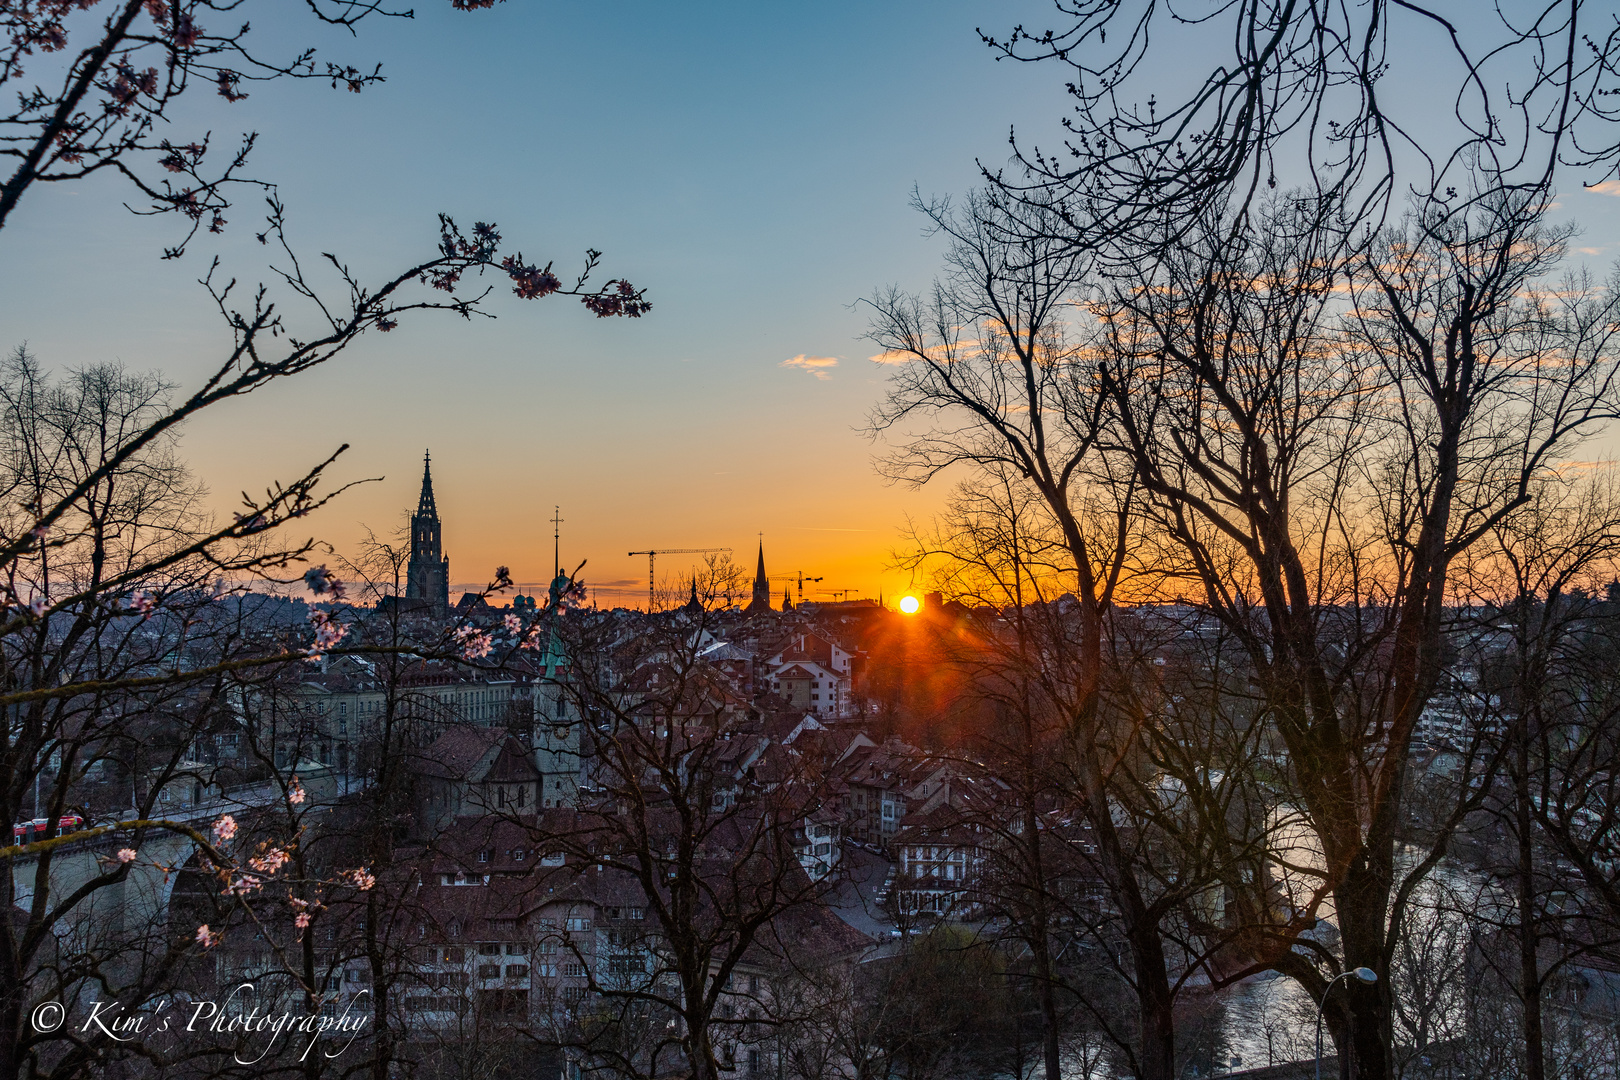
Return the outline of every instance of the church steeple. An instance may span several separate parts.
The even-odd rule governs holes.
[[[771,597],[769,579],[766,573],[763,551],[763,542],[761,536],[755,580],[753,584],[751,600],[744,613],[753,613],[771,610]]]
[[[407,571],[407,595],[412,600],[430,607],[438,614],[448,613],[448,559],[442,554],[441,527],[432,486],[430,454],[425,454],[423,479],[417,512],[411,517],[411,553]]]
[[[424,464],[424,473],[419,501],[417,516],[428,517],[437,520],[436,505],[433,492],[431,474],[431,457],[430,452],[425,451]]]
[[[690,616],[697,617],[702,615],[705,609],[698,595],[696,587],[696,575],[694,574],[691,581],[691,591],[689,599],[683,606],[681,610]]]

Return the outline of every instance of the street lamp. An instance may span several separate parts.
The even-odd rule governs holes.
[[[1316,1032],[1316,1053],[1315,1074],[1316,1080],[1321,1080],[1322,1028],[1326,1000],[1334,985],[1339,981],[1352,976],[1366,984],[1376,983],[1378,974],[1368,967],[1359,967],[1342,973],[1331,980],[1322,997],[1319,1007]]]

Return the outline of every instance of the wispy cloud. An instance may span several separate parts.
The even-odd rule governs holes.
[[[839,358],[815,356],[804,354],[800,354],[787,360],[781,362],[780,367],[806,371],[818,379],[824,381],[830,379],[830,369],[839,365]]]
[[[1600,194],[1620,197],[1620,180],[1608,180],[1589,186],[1585,190]]]
[[[938,343],[924,346],[922,352],[928,359],[942,363],[949,363],[957,359],[967,359],[978,355],[982,350],[982,343],[965,337],[954,341],[949,345]],[[882,365],[895,365],[909,363],[920,358],[910,352],[893,350],[888,350],[869,357],[870,362]]]
[[[813,527],[793,526],[789,529],[800,531],[817,531],[834,532],[857,533],[866,533],[874,531],[870,529],[850,528],[820,527]]]

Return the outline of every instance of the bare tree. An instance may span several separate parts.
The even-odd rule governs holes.
[[[880,359],[895,366],[888,398],[872,416],[872,430],[908,433],[886,467],[894,477],[920,484],[954,466],[983,470],[992,479],[1009,478],[1038,498],[1058,543],[1043,556],[1076,598],[1074,648],[1064,655],[1062,719],[1077,792],[1094,831],[1105,880],[1122,919],[1139,1006],[1139,1067],[1142,1077],[1169,1078],[1174,1072],[1172,997],[1156,915],[1111,814],[1104,729],[1110,721],[1101,710],[1104,619],[1127,566],[1133,497],[1130,473],[1110,474],[1111,462],[1097,453],[1103,397],[1084,355],[1068,337],[1070,309],[1088,262],[1061,240],[1062,218],[1051,208],[980,196],[969,199],[959,214],[944,204],[918,205],[951,240],[947,274],[926,301],[892,290],[874,298],[871,337],[884,351]],[[1046,1048],[1047,1076],[1058,1074],[1056,1043],[1049,1032]],[[1020,587],[1027,587],[1028,567],[1013,572]]]
[[[808,820],[832,795],[824,761],[772,743],[727,676],[701,655],[711,643],[709,607],[737,591],[735,567],[719,561],[697,577],[698,609],[647,616],[573,611],[558,621],[555,644],[567,672],[560,685],[574,715],[542,721],[579,731],[579,749],[589,767],[577,808],[527,817],[508,809],[505,815],[526,830],[537,850],[563,855],[564,865],[546,876],[549,884],[576,879],[587,889],[597,874],[615,874],[628,882],[647,917],[634,964],[619,973],[580,958],[603,1021],[569,1037],[595,1065],[616,1075],[656,1076],[676,1067],[713,1080],[736,1047],[784,1021],[766,988],[732,984],[739,967],[792,959],[792,928],[837,881],[836,873],[812,878],[800,854]]]
[[[1405,898],[1447,849],[1444,839],[1412,871],[1397,879],[1394,855],[1412,729],[1439,681],[1443,663],[1443,620],[1453,562],[1526,504],[1539,472],[1615,413],[1614,293],[1577,279],[1554,290],[1537,285],[1562,255],[1561,236],[1543,226],[1541,205],[1505,191],[1464,214],[1422,217],[1361,250],[1321,221],[1324,209],[1308,199],[1287,199],[1253,218],[1215,220],[1137,280],[1111,287],[1101,316],[1116,353],[1103,378],[1117,409],[1121,450],[1131,456],[1164,530],[1178,541],[1210,611],[1242,643],[1274,727],[1287,748],[1291,787],[1325,859],[1310,901],[1239,946],[1261,967],[1274,966],[1319,995],[1340,964],[1383,972],[1401,932]],[[1388,980],[1336,993],[1328,1014],[1336,1042],[1359,1076],[1383,1076],[1391,1066]],[[1342,962],[1301,936],[1330,892],[1343,942]],[[1354,305],[1345,322],[1336,298],[1346,282]]]
[[[1605,6],[1584,0],[1558,0],[1479,11],[1465,5],[1388,0],[1352,5],[1270,0],[1168,6],[1149,0],[1055,0],[1052,30],[1017,27],[1004,36],[981,35],[1000,58],[1059,66],[1068,77],[1060,147],[1015,140],[1014,169],[985,173],[1008,196],[1058,210],[1058,235],[1128,273],[1144,251],[1162,252],[1197,234],[1211,215],[1244,214],[1281,186],[1341,207],[1347,231],[1376,232],[1409,194],[1456,208],[1486,194],[1472,179],[1482,166],[1523,196],[1548,192],[1559,169],[1578,170],[1591,184],[1613,176],[1620,159],[1613,123],[1620,35]],[[1167,91],[1159,59],[1209,54],[1209,69]]]

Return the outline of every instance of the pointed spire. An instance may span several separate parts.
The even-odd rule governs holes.
[[[763,552],[763,539],[761,535],[756,574],[753,584],[751,600],[744,612],[750,614],[755,614],[771,610],[771,595],[768,577],[766,573]]]
[[[431,453],[425,451],[424,473],[417,516],[437,518],[436,506],[433,492],[431,476]]]

